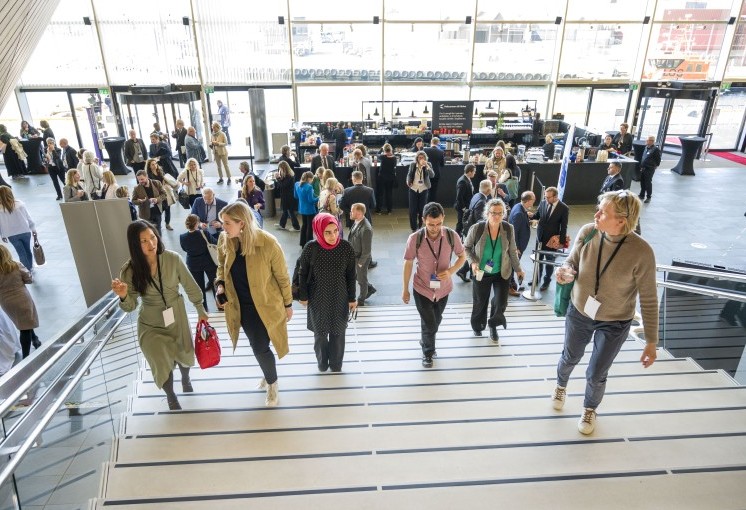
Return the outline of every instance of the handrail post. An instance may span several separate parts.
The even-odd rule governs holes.
[[[540,256],[538,252],[540,251],[542,247],[537,235],[536,244],[536,248],[534,251],[534,264],[532,280],[531,284],[530,289],[525,290],[522,295],[526,300],[532,301],[536,301],[541,299],[541,292],[537,290],[540,263],[539,258]]]

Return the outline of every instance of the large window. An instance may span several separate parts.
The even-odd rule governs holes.
[[[290,83],[290,53],[288,41],[287,3],[283,0],[264,0],[260,9],[256,4],[239,0],[216,2],[212,0],[196,0],[195,4],[198,18],[196,28],[198,35],[205,83],[216,85],[234,85]],[[281,25],[277,19],[281,16],[285,18],[285,23]]]
[[[326,86],[298,86],[297,92],[299,119],[303,122],[356,121],[361,120],[360,104],[364,101],[379,100],[381,96],[381,86],[364,86],[348,86],[344,87]]]
[[[343,24],[322,24],[300,23],[292,22],[292,40],[296,81],[380,81],[380,62],[381,26],[370,23]]]
[[[367,0],[364,2],[358,2],[352,3],[348,0],[326,0],[318,2],[310,2],[306,0],[289,0],[291,18],[295,21],[300,21],[304,20],[313,21],[361,21],[366,20],[372,22],[374,16],[380,16],[382,11],[381,0]],[[256,5],[252,2],[246,2],[252,9],[256,9]],[[280,0],[282,4],[286,4],[286,0]]]
[[[564,2],[557,2],[542,0],[527,0],[520,2],[480,0],[478,6],[477,21],[488,21],[539,20],[554,21],[556,17],[564,16]]]
[[[597,79],[629,81],[632,77],[636,61],[643,27],[642,23],[628,24],[610,23],[588,24],[568,23],[565,28],[565,35],[560,66],[560,79]]]
[[[196,51],[192,35],[191,26],[183,24],[182,17],[189,16],[191,11],[188,0],[171,0],[167,2],[153,2],[149,0],[129,0],[126,5],[126,15],[123,17],[123,5],[117,2],[96,0],[97,14],[102,36],[102,42],[107,58],[107,65],[111,82],[116,85],[162,85],[172,83],[198,83]]]
[[[471,50],[471,25],[447,23],[437,24],[415,24],[387,23],[385,26],[384,81],[464,81],[469,68],[469,57]]]
[[[479,23],[476,27],[476,40],[474,54],[474,81],[517,81],[550,80],[556,43],[557,25],[551,24],[523,24]]]
[[[550,114],[560,113],[564,115],[564,120],[571,123],[584,124],[588,105],[591,87],[559,87],[556,93],[554,107],[554,111]]]
[[[746,112],[746,88],[737,88],[735,87],[728,90],[721,91],[712,119],[711,128],[713,135],[710,147],[712,149],[722,149],[733,150],[737,148],[740,135],[743,125]]]
[[[568,21],[582,21],[587,20],[611,22],[630,21],[636,21],[641,22],[646,12],[646,5],[652,3],[647,0],[572,0],[568,2],[568,8],[567,17]]]
[[[474,16],[475,0],[463,0],[458,2],[454,2],[450,0],[412,0],[400,1],[388,0],[385,4],[385,15],[387,20],[404,20],[408,21],[425,20],[437,20],[460,21],[465,20],[466,16]]]
[[[587,125],[599,132],[618,130],[621,123],[624,122],[627,105],[630,97],[630,93],[629,89],[599,89],[597,88],[593,90],[593,95]]]
[[[95,26],[84,24],[84,17],[94,19],[90,3],[76,0],[61,0],[50,22],[23,72],[20,85],[31,86],[58,86],[63,83],[65,87],[74,86],[97,86],[105,84],[105,76]]]
[[[726,79],[739,78],[746,78],[746,3],[744,1],[732,45],[729,59],[725,73]]]

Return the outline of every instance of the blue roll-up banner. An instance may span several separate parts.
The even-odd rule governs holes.
[[[574,123],[569,129],[566,135],[564,147],[563,158],[558,181],[558,196],[559,200],[563,200],[563,197],[566,185],[568,170],[574,137],[575,125]]]

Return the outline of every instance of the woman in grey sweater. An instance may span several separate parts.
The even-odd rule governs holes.
[[[491,341],[499,343],[497,325],[507,326],[504,314],[507,306],[509,281],[514,270],[520,277],[524,276],[517,254],[513,226],[505,221],[506,207],[502,199],[492,199],[485,206],[483,216],[484,220],[477,223],[470,228],[464,244],[472,272],[476,277],[473,283],[473,307],[471,317],[471,324],[476,336],[480,336],[486,324],[489,328]],[[488,320],[487,309],[491,302],[491,313]]]
[[[557,386],[552,397],[554,409],[561,410],[565,401],[567,383],[575,365],[581,360],[587,344],[593,339],[594,346],[586,373],[586,387],[583,413],[578,424],[579,431],[584,434],[593,433],[596,420],[596,409],[604,395],[608,371],[628,336],[638,297],[640,302],[646,345],[640,359],[643,366],[648,367],[655,363],[658,338],[658,303],[655,274],[656,270],[654,253],[650,245],[633,231],[638,221],[641,201],[628,190],[606,192],[602,195],[593,223],[581,228],[571,253],[556,275],[558,283],[575,282],[566,318],[564,348],[558,364]]]

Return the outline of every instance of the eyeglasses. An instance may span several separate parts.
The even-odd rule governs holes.
[[[488,215],[493,216],[502,216],[505,214],[504,211],[494,212],[495,211],[490,211],[489,210]]]

